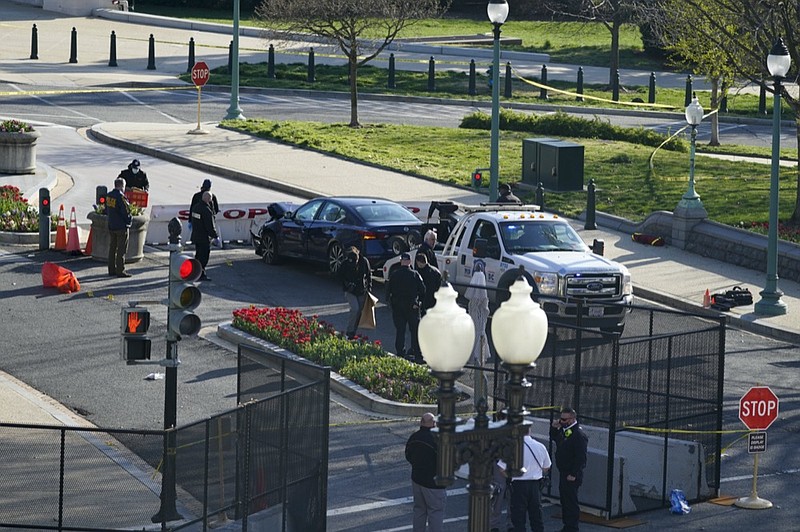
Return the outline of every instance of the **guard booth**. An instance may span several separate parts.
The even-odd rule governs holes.
[[[574,191],[583,189],[584,175],[584,146],[572,142],[549,138],[531,138],[523,139],[522,160],[522,181],[536,187],[540,181],[545,189],[556,191]]]

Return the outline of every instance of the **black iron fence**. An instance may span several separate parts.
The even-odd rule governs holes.
[[[101,531],[158,529],[171,530],[219,528],[227,522],[236,521],[236,529],[247,530],[249,523],[258,523],[258,529],[325,531],[327,502],[329,369],[289,359],[277,353],[262,352],[242,347],[240,351],[240,391],[247,389],[247,402],[237,408],[170,431],[126,430],[61,426],[0,423],[0,528],[47,530]],[[176,464],[176,509],[181,519],[154,525],[152,519],[160,507],[162,460],[165,452],[174,452]],[[175,449],[164,449],[168,432],[174,432]]]
[[[558,407],[574,407],[591,438],[587,478],[581,491],[581,504],[609,518],[668,506],[671,489],[681,489],[691,501],[709,500],[719,491],[725,340],[725,318],[630,305],[624,333],[620,335],[551,322],[550,333],[543,351],[527,378],[530,383],[525,403],[534,419],[534,434],[546,443],[550,424],[558,417]],[[487,375],[489,395],[496,411],[504,407],[504,373],[495,356],[483,370]],[[550,489],[550,495],[557,495],[557,482]],[[473,380],[469,374],[464,384],[470,385]],[[481,369],[473,366],[470,373]]]

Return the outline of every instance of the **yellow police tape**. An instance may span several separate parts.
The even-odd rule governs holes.
[[[746,434],[755,431],[745,430],[726,430],[716,431],[680,429],[663,429],[643,427],[623,425],[623,428],[627,430],[633,430],[645,432],[659,433],[694,434],[737,434],[744,433]]]
[[[654,158],[656,154],[660,149],[674,138],[691,126],[688,124],[678,130],[664,141],[657,147],[653,151],[650,156],[649,161],[649,167],[651,171],[654,169]],[[703,116],[701,120],[709,117],[717,113],[719,109],[714,109],[708,113]]]

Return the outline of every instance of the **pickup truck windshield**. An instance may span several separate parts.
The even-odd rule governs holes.
[[[574,251],[583,252],[587,249],[580,237],[570,225],[561,221],[539,220],[516,220],[518,221],[503,222],[499,224],[502,241],[507,252],[514,254],[521,254],[531,252],[562,251]]]

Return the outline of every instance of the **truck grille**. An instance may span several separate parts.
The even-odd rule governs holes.
[[[601,299],[614,298],[621,295],[621,274],[572,274],[566,276],[565,280],[566,284],[566,296],[589,299]]]

